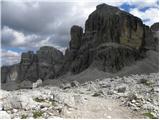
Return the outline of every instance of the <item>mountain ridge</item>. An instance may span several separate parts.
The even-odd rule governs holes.
[[[74,75],[74,74],[78,74],[90,68],[95,68],[101,71],[111,74],[117,73],[126,67],[136,63],[138,61],[142,60],[147,57],[146,51],[150,51],[158,52],[158,42],[157,29],[158,23],[154,24],[155,27],[151,26],[151,27],[144,25],[141,19],[130,14],[115,7],[105,4],[101,4],[96,7],[96,10],[91,13],[86,21],[85,26],[85,30],[83,33],[83,28],[77,25],[73,25],[70,31],[71,39],[69,43],[69,48],[65,51],[65,55],[62,54],[62,52],[53,47],[45,46],[41,47],[36,53],[29,51],[25,53],[22,53],[20,63],[9,67],[1,67],[1,73],[2,77],[1,82],[5,83],[8,81],[17,81],[19,82],[27,80],[34,82],[39,78],[43,80],[52,79],[65,75],[69,72]]]

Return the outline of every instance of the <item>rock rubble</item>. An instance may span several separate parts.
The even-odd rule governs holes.
[[[95,109],[88,106],[94,106],[94,104],[105,106],[114,104],[112,102],[107,104],[108,103],[102,101],[112,100],[111,101],[117,100],[119,104],[116,109],[128,109],[134,113],[139,113],[139,118],[146,118],[148,114],[155,118],[159,118],[159,112],[158,108],[159,104],[158,93],[159,93],[158,89],[158,77],[159,79],[158,73],[152,73],[148,75],[135,75],[120,77],[118,76],[113,78],[109,78],[101,79],[81,84],[74,81],[70,83],[66,83],[69,87],[66,88],[66,86],[60,87],[47,86],[35,88],[31,90],[32,89],[24,89],[13,91],[6,91],[2,90],[0,91],[1,95],[0,102],[0,111],[1,117],[6,118],[60,118],[93,118],[106,118],[110,116],[115,119],[116,115],[111,115],[109,113],[105,113],[105,109],[107,110],[108,108],[94,108],[99,110],[95,114],[90,112]],[[85,115],[82,111],[88,111],[89,116]],[[103,114],[101,117],[101,109],[104,109]],[[126,118],[126,116],[116,116],[121,118]],[[135,118],[135,116],[129,116],[129,118]],[[117,112],[117,111],[112,110],[112,113]],[[94,102],[94,101],[98,100],[98,103]],[[109,110],[112,109],[113,105]]]

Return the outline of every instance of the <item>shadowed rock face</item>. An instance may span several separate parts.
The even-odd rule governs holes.
[[[19,68],[19,65],[17,64],[10,66],[5,66],[1,67],[1,83],[4,83],[17,80],[18,78],[18,74],[19,70],[18,72]]]
[[[78,26],[73,26],[71,29],[71,39],[69,48],[66,51],[65,57],[66,59],[61,72],[68,70],[75,74],[80,72],[91,66],[107,72],[112,73],[116,72],[120,70],[124,67],[134,63],[136,60],[141,59],[141,51],[144,46],[148,49],[155,49],[152,32],[149,27],[145,26],[140,19],[130,14],[120,10],[116,7],[114,7],[104,4],[102,4],[97,6],[95,11],[90,14],[85,24],[85,31],[83,34],[81,33],[82,29]],[[76,43],[80,43],[77,46]],[[77,47],[73,47],[74,44]]]
[[[38,75],[38,62],[37,55],[32,52],[34,51],[29,51],[25,53],[22,53],[21,57],[21,61],[19,65],[19,68],[18,81],[26,80],[35,81],[37,80],[39,76]]]
[[[63,56],[62,52],[61,52],[58,50],[52,47],[47,46],[43,46],[45,47],[42,47],[37,51],[38,63],[39,78],[44,79],[42,80],[46,79],[50,79],[55,77],[56,72],[60,69],[62,64]]]
[[[70,45],[70,49],[79,49],[81,45],[82,41],[83,30],[82,27],[78,26],[74,25],[76,26],[72,26],[70,33],[71,37]]]
[[[36,80],[40,78],[44,80],[47,79],[53,78],[55,77],[55,73],[61,68],[63,57],[63,53],[58,50],[52,47],[47,46],[43,46],[38,50],[36,54],[32,51],[29,51],[25,53],[22,53],[21,58],[21,60],[19,64],[10,66],[3,66],[2,69],[2,83],[4,83],[10,81],[15,81],[20,82],[26,80],[32,81],[33,82],[38,81]]]
[[[151,30],[153,35],[153,39],[155,47],[155,50],[159,52],[159,23],[155,23],[151,26]]]

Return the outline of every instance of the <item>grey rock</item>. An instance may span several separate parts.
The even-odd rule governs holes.
[[[69,84],[71,84],[71,87],[78,87],[79,86],[79,82],[77,81],[73,81]]]
[[[126,87],[122,86],[123,87],[119,87],[117,91],[119,92],[117,93],[124,93],[126,91]]]
[[[11,116],[5,111],[0,111],[0,119],[11,119]]]
[[[96,91],[92,96],[94,97],[103,96],[104,94],[102,90],[98,90],[100,91]]]
[[[71,51],[73,49],[79,49],[81,45],[82,41],[81,42],[82,39],[83,31],[82,27],[74,25],[74,27],[73,25],[70,32],[71,36],[70,47]]]
[[[11,82],[12,81],[16,81],[18,79],[18,75],[19,65],[17,64],[9,66],[2,66],[1,69],[1,83]]]
[[[19,97],[13,95],[13,96],[8,97],[7,100],[6,99],[3,103],[4,110],[18,109],[21,109],[22,107],[21,101],[20,101]]]
[[[2,76],[2,81],[0,82],[5,83],[11,81],[21,82],[23,81],[27,81],[36,82],[36,80],[40,78],[43,80],[56,78],[56,73],[58,72],[62,65],[63,60],[63,56],[62,52],[52,47],[48,46],[43,46],[35,53],[32,51],[30,51],[22,53],[21,58],[21,60],[19,64],[17,64],[10,66],[6,66],[2,67],[2,72],[1,70]],[[24,87],[23,85],[21,86]],[[28,87],[30,88],[29,85]],[[25,83],[21,83],[23,84]]]
[[[90,14],[85,24],[85,31],[82,35],[82,28],[78,26],[73,26],[71,29],[71,40],[69,48],[66,51],[65,59],[66,57],[66,59],[62,69],[67,72],[70,71],[74,74],[77,74],[90,67],[94,67],[106,72],[113,73],[121,70],[123,67],[128,66],[132,64],[139,59],[141,59],[140,52],[140,50],[143,46],[145,37],[144,34],[145,33],[144,28],[145,26],[140,19],[130,14],[120,10],[116,7],[114,7],[104,4],[102,4],[97,6],[96,10]]]
[[[6,83],[7,79],[7,75],[9,71],[9,66],[2,66],[1,69],[1,83]]]
[[[159,23],[155,23],[151,26],[150,30],[151,29],[153,35],[153,39],[155,47],[155,49],[158,53],[159,51]]]
[[[24,80],[26,81],[22,81],[20,84],[20,88],[25,89],[31,89],[32,87],[32,82],[28,80]]]
[[[91,37],[90,41],[94,41],[96,43],[94,44],[99,44],[107,42],[114,42],[129,46],[134,48],[138,49],[142,46],[143,40],[143,35],[144,31],[143,29],[143,25],[142,21],[138,18],[130,14],[120,10],[116,7],[113,7],[105,4],[101,4],[97,6],[95,11],[89,15],[89,17],[86,22],[85,27],[85,33],[88,34],[92,34]]]
[[[67,89],[71,88],[71,84],[69,83],[63,83],[60,87],[63,89]]]
[[[32,84],[32,88],[36,88],[42,86],[43,81],[40,79],[37,80],[37,81]]]
[[[151,30],[154,31],[159,31],[159,22],[155,23],[152,25],[151,26]]]
[[[37,52],[38,62],[39,66],[38,71],[39,69],[39,78],[43,79],[41,80],[53,78],[55,77],[55,74],[58,70],[59,72],[59,69],[62,63],[63,57],[62,51],[61,53],[59,50],[58,50],[52,47],[46,46],[44,46],[40,48]]]
[[[28,80],[33,81],[33,82],[38,79],[38,69],[37,71],[38,67],[38,62],[37,55],[32,52],[34,51],[29,51],[25,53],[22,53],[21,57],[21,61],[19,66],[19,70],[18,77],[19,75],[18,79],[19,81]]]

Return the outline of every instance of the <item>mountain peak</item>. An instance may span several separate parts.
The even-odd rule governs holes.
[[[106,11],[111,10],[116,10],[116,11],[120,9],[117,7],[111,6],[107,4],[103,3],[101,4],[96,6],[96,10],[108,10]]]

